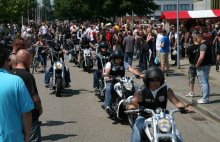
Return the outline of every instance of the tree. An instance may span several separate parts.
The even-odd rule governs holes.
[[[154,2],[154,0],[91,0],[54,0],[54,4],[55,14],[59,19],[67,19],[72,20],[73,17],[77,19],[94,19],[102,17],[111,18],[109,17],[121,16],[125,15],[127,13],[131,14],[133,12],[132,11],[136,14],[140,16],[145,16],[152,13],[156,10],[158,9],[158,7]]]
[[[1,8],[0,17],[1,21],[13,22],[12,21],[12,20],[16,22],[20,21],[20,16],[23,15],[27,16],[27,14],[29,10],[32,6],[37,3],[37,0],[1,0],[0,3],[0,10]]]

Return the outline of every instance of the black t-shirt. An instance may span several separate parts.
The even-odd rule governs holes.
[[[192,45],[187,48],[187,56],[188,54],[190,64],[195,65],[196,63],[196,55],[199,49],[200,45],[199,44],[197,45]]]
[[[34,95],[38,95],[38,92],[34,76],[30,73],[28,72],[24,69],[17,68],[13,68],[11,71],[11,73],[16,75],[20,77],[24,82],[32,98],[33,98]],[[32,117],[33,119],[37,119],[39,117],[39,113],[38,110],[34,109],[33,111],[32,109]]]

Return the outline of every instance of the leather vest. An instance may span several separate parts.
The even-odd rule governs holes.
[[[167,103],[167,86],[162,87],[159,91],[158,89],[158,91],[155,98],[154,97],[150,90],[148,88],[144,87],[143,88],[142,90],[141,88],[142,96],[142,101],[138,104],[141,106],[145,108],[149,108],[150,109],[155,110],[159,107],[163,109],[166,109]]]
[[[114,66],[116,65],[112,62],[111,61],[111,66],[110,75],[117,77],[120,76],[120,77],[124,77],[125,73],[124,61],[122,61],[120,65],[121,66]]]

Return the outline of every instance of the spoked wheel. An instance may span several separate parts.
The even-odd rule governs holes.
[[[38,72],[40,67],[39,65],[40,63],[37,57],[34,57],[32,69],[32,75],[34,72]]]

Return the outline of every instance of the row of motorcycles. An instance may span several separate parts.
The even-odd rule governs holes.
[[[111,75],[111,81],[115,82],[114,85],[114,92],[112,95],[112,112],[110,117],[117,121],[127,122],[132,128],[136,118],[143,112],[150,114],[151,118],[150,116],[147,120],[151,122],[145,127],[145,137],[148,137],[144,141],[157,142],[182,142],[182,138],[177,140],[176,127],[173,115],[176,112],[182,112],[185,110],[181,108],[172,110],[157,109],[156,111],[145,108],[139,108],[135,110],[127,110],[127,102],[132,98],[137,87],[136,83],[134,81],[135,76],[115,77]],[[68,39],[64,47],[68,52],[75,63],[89,73],[90,73],[94,65],[95,61],[94,56],[103,59],[102,55],[98,54],[96,50],[93,49],[97,49],[98,45],[94,44],[95,48],[89,47],[83,47],[84,43],[80,43],[78,40],[74,39]],[[55,90],[57,96],[60,96],[61,91],[64,87],[62,84],[64,76],[63,73],[63,69],[65,65],[63,61],[56,60],[53,64],[53,71],[51,75],[53,78],[51,79],[50,88]],[[104,71],[100,72],[99,85],[97,91],[95,91],[96,96],[103,102],[105,97],[105,92],[106,82],[104,79],[105,76]],[[51,50],[52,55],[56,54],[52,47]],[[103,70],[106,62],[102,62]]]
[[[65,88],[65,74],[69,68],[65,65],[64,60],[64,54],[68,55],[72,58],[70,60],[74,61],[81,69],[81,66],[84,70],[90,73],[92,71],[93,65],[96,62],[94,61],[95,51],[91,48],[93,47],[84,47],[82,46],[86,44],[82,42],[88,42],[86,41],[81,41],[77,39],[75,35],[71,36],[73,38],[66,38],[65,34],[59,34],[52,38],[46,38],[44,39],[49,50],[46,51],[49,56],[51,60],[51,66],[49,70],[50,74],[50,81],[48,85],[50,85],[48,87],[52,90],[54,90],[57,97],[61,96],[62,92]],[[38,70],[40,62],[39,57],[40,54],[42,54],[42,49],[44,49],[44,47],[38,46],[35,45],[35,56],[33,61],[33,65],[32,74],[33,72]],[[93,46],[97,46],[97,44]]]
[[[126,110],[128,103],[133,96],[137,88],[137,84],[134,82],[134,78],[140,78],[136,76],[115,77],[111,75],[111,81],[114,82],[114,90],[112,96],[112,105],[111,109],[112,111],[110,116],[113,120],[126,122],[131,126],[129,127],[133,128],[134,122],[138,115],[145,113],[149,114],[151,116],[147,119],[150,123],[145,127],[145,136],[143,136],[145,142],[181,142],[183,141],[181,137],[177,133],[178,131],[175,124],[174,118],[173,114],[177,112],[186,113],[185,109],[183,108],[175,109],[171,110],[167,110],[159,108],[155,111],[147,108],[140,108],[133,110]],[[99,82],[99,86],[96,92],[95,93],[100,100],[104,101],[105,96],[105,92],[106,82],[104,79],[105,75],[103,70],[100,75]],[[103,58],[100,54],[96,54],[98,58]],[[102,62],[101,62],[103,67],[104,67],[104,63]]]
[[[136,89],[135,84],[133,80],[136,76],[129,76],[131,77],[125,76],[127,77],[112,77],[112,81],[117,82],[114,86],[114,92],[112,95],[112,105],[111,109],[112,111],[110,117],[117,121],[120,121],[127,122],[130,126],[132,129],[133,127],[136,117],[144,112],[151,115],[151,117],[147,120],[151,122],[145,128],[145,132],[144,141],[149,142],[181,142],[183,138],[178,138],[178,141],[177,138],[177,130],[174,119],[173,114],[177,112],[185,113],[185,110],[182,108],[170,110],[166,110],[158,108],[156,111],[150,109],[144,108],[140,108],[133,110],[127,110],[127,103],[132,97]],[[101,101],[103,101],[105,96],[105,85],[106,83],[103,78],[99,78],[99,86],[98,90],[96,94]]]

